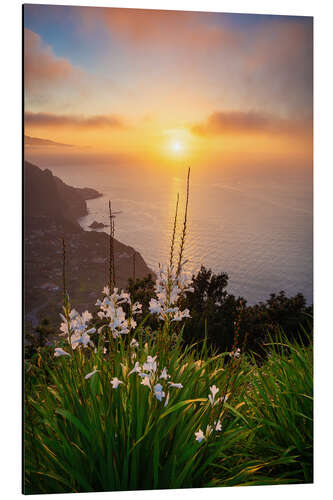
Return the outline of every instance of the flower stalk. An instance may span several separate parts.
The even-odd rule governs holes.
[[[178,263],[177,270],[177,278],[181,270],[181,269],[183,265],[183,256],[185,244],[185,240],[187,228],[187,216],[188,212],[189,192],[190,168],[190,166],[188,169],[187,179],[186,200],[184,217],[182,234],[181,239],[180,246]]]

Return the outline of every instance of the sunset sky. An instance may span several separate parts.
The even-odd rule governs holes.
[[[26,157],[68,162],[84,158],[88,161],[108,162],[112,158],[133,160],[162,165],[179,162],[204,163],[261,161],[308,167],[312,165],[312,18],[100,8],[26,5],[24,9],[25,71],[25,134],[33,139],[26,140]]]

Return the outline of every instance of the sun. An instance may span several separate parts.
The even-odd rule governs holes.
[[[176,162],[181,161],[188,157],[190,153],[191,137],[188,130],[184,128],[169,128],[171,129],[166,129],[162,132],[164,137],[163,142],[163,153],[168,159]]]
[[[184,148],[183,144],[179,141],[177,140],[175,140],[170,143],[170,148],[173,153],[178,153],[182,152]]]

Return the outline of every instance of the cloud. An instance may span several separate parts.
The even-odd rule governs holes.
[[[69,110],[79,106],[82,110],[82,101],[90,104],[98,96],[99,98],[103,95],[107,96],[111,90],[115,90],[114,82],[110,77],[106,76],[102,78],[84,68],[79,67],[71,63],[69,59],[57,56],[52,47],[46,44],[39,34],[25,28],[24,35],[24,74],[25,102],[26,108],[32,109],[33,108],[46,110],[50,108],[50,103],[54,104],[58,110],[63,109]]]
[[[242,107],[248,100],[256,107],[260,106],[273,109],[279,106],[283,114],[291,110],[296,113],[311,112],[312,104],[312,19],[303,17],[246,15],[216,13],[107,8],[95,9],[81,8],[82,25],[92,36],[97,27],[101,30],[101,24],[107,27],[111,40],[131,54],[140,52],[144,65],[156,53],[159,60],[151,59],[154,64],[152,74],[159,67],[169,66],[170,70],[168,77],[171,83],[179,78],[191,79],[189,85],[197,86],[203,80],[205,87],[211,87],[210,95],[217,95],[220,88],[220,95],[227,99],[242,101]]]
[[[296,23],[287,18],[286,20],[272,21],[254,32],[254,36],[252,41],[248,47],[248,51],[246,64],[249,71],[254,71],[259,68],[276,66],[280,69],[283,68],[291,70],[293,65],[303,63],[308,69],[312,69],[313,43],[313,29],[312,22],[307,19]]]
[[[79,69],[75,67],[65,58],[59,57],[55,54],[50,46],[46,45],[38,34],[26,28],[24,29],[24,58],[25,84],[28,89],[32,89],[36,86],[46,82],[46,84],[63,82],[78,77],[81,73]]]
[[[25,112],[25,124],[29,127],[72,127],[88,129],[110,128],[121,129],[127,128],[122,118],[116,115],[108,114],[110,115],[93,115],[89,116],[81,115],[64,115],[40,112]]]
[[[261,112],[251,111],[244,112],[240,111],[216,111],[209,116],[204,122],[191,126],[191,132],[196,135],[208,137],[225,134],[271,134],[275,135],[290,134],[301,134],[312,130],[312,120],[302,120],[286,119],[270,114]]]
[[[231,30],[222,29],[213,22],[217,14],[213,13],[139,9],[102,8],[96,9],[83,8],[80,12],[83,20],[83,25],[89,30],[96,21],[102,21],[107,27],[111,34],[130,42],[134,45],[143,44],[151,48],[176,47],[180,50],[187,47],[193,50],[205,50],[220,44],[228,45],[234,43],[235,37]]]
[[[313,79],[313,28],[311,19],[302,18],[297,22],[287,18],[286,20],[279,18],[279,21],[272,21],[254,32],[252,39],[244,49],[246,56],[243,60],[243,73],[246,77],[249,91],[256,92],[265,106],[275,101],[279,103],[280,108],[286,111],[287,107],[297,113],[312,113]]]

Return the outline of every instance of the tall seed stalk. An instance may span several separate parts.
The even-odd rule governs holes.
[[[63,305],[64,315],[66,319],[67,323],[68,331],[68,341],[71,346],[70,337],[70,307],[69,296],[67,290],[66,267],[66,247],[65,238],[63,235],[62,240],[62,264],[63,262],[62,271],[63,293]]]
[[[113,282],[114,288],[116,285],[116,281],[115,264],[115,260],[114,243],[115,225],[115,218],[113,215],[112,222],[112,246],[113,258],[112,262],[113,268]]]
[[[110,224],[109,245],[109,280],[108,280],[110,292],[112,291],[115,286],[115,272],[114,251],[114,217],[112,214],[112,209],[111,202],[109,199],[109,220]]]
[[[65,305],[67,295],[66,284],[66,248],[65,239],[63,235],[62,240],[62,277],[63,293],[64,303]]]
[[[135,283],[136,279],[136,252],[134,249],[133,258],[133,283]]]
[[[173,260],[174,248],[176,231],[177,223],[178,210],[179,200],[179,193],[177,193],[177,198],[175,214],[174,221],[172,237],[170,251],[170,262],[169,266],[171,270],[173,264]]]
[[[185,207],[185,211],[184,218],[183,227],[180,245],[178,264],[177,271],[177,276],[178,278],[180,272],[183,260],[183,255],[184,251],[185,241],[187,226],[188,200],[189,202],[189,187],[190,171],[190,167],[188,168],[187,183],[186,202]]]

